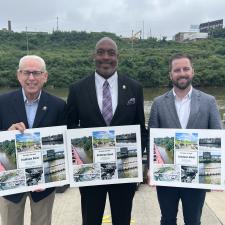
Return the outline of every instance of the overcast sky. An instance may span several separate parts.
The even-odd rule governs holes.
[[[44,31],[51,32],[57,29],[57,16],[58,18],[58,29],[64,31],[69,31],[73,30],[80,31],[94,32],[106,31],[127,37],[131,36],[133,29],[134,33],[144,29],[144,38],[151,36],[159,38],[166,35],[170,40],[174,34],[184,31],[190,31],[190,25],[198,25],[201,23],[219,19],[225,19],[225,0],[136,0],[49,0],[0,0],[0,29],[7,28],[7,21],[11,19],[12,25],[12,30],[17,31],[27,30],[30,31]]]

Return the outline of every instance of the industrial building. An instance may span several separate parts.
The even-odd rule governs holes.
[[[3,28],[0,30],[8,32],[12,32],[11,22],[12,21],[8,20],[8,28]]]
[[[189,41],[193,41],[201,39],[205,39],[208,38],[208,33],[192,32],[181,32],[177,33],[174,37],[174,40],[178,42]]]
[[[201,23],[199,26],[199,28],[200,32],[204,32],[209,33],[211,30],[221,28],[222,30],[223,26],[223,19],[219,19],[221,20],[209,21],[211,22]]]

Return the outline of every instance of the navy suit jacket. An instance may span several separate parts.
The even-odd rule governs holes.
[[[48,127],[62,125],[66,123],[64,118],[66,105],[65,101],[54,96],[44,91],[42,91],[39,102],[33,126],[33,128],[44,127]],[[23,122],[28,129],[28,125],[26,113],[25,106],[22,93],[22,89],[4,94],[0,96],[0,130],[7,130],[13,123]],[[31,197],[35,202],[39,201],[49,195],[55,188],[49,188],[42,192],[31,192]],[[16,203],[20,201],[23,197],[23,193],[19,193],[21,194],[17,194],[5,196],[5,198]]]
[[[70,86],[69,95],[67,101],[67,122],[68,128],[75,128],[79,127],[83,128],[96,127],[102,127],[107,126],[103,117],[100,109],[98,104],[95,85],[95,75],[93,75],[86,77],[83,79]],[[145,120],[143,102],[143,89],[141,85],[137,82],[132,79],[122,75],[118,75],[118,102],[117,107],[113,116],[110,126],[133,125],[141,125],[142,149],[146,147],[147,133],[145,126]]]

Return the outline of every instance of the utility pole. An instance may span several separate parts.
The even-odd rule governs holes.
[[[144,19],[143,21],[143,27],[142,31],[143,31],[142,35],[142,39],[144,39]]]
[[[132,42],[132,50],[133,48],[133,41],[134,35],[134,31],[132,29],[132,38],[131,36]]]
[[[27,55],[29,55],[29,43],[28,39],[27,26],[26,27],[26,43],[27,51]]]
[[[56,31],[58,31],[58,15],[56,19],[57,19],[57,27]]]

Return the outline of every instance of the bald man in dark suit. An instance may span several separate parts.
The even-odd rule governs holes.
[[[98,41],[96,45],[94,58],[96,67],[95,73],[79,81],[71,86],[70,89],[67,103],[68,105],[68,127],[71,128],[81,127],[81,128],[110,126],[133,125],[138,124],[141,126],[142,138],[142,143],[143,149],[145,144],[146,136],[145,122],[143,104],[143,90],[141,85],[128,77],[117,74],[118,54],[117,44],[112,39],[105,37]],[[108,192],[110,202],[113,225],[129,225],[131,217],[132,203],[136,188],[136,184],[132,183],[122,184],[104,185],[80,188],[82,211],[83,225],[101,225],[105,206],[106,197]],[[110,91],[110,99],[105,102],[104,91],[104,85],[106,84]],[[105,103],[107,114],[105,117]]]

